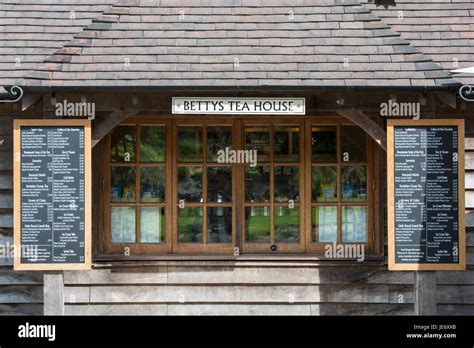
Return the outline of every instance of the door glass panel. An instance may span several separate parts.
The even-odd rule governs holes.
[[[164,126],[140,126],[140,162],[165,162],[165,150],[166,134]]]
[[[314,166],[312,169],[312,198],[313,202],[337,202],[337,167],[333,166]]]
[[[336,242],[337,240],[338,223],[337,214],[338,206],[317,206],[312,208],[312,242]]]
[[[232,167],[225,167],[208,167],[207,178],[207,201],[220,203],[227,202],[231,202],[232,198]]]
[[[270,207],[267,206],[263,207],[245,207],[245,229],[246,241],[250,242],[259,243],[266,243],[270,242]]]
[[[275,161],[280,161],[284,162],[291,161],[295,162],[299,161],[299,126],[275,126],[274,131],[274,147]]]
[[[141,202],[147,203],[154,202],[165,202],[165,185],[164,187],[165,180],[164,167],[142,167],[140,170],[140,192]]]
[[[194,166],[190,167],[178,167],[178,200],[184,200],[187,202],[203,202],[202,189],[202,167]]]
[[[165,228],[166,224],[164,211],[165,207],[140,207],[140,239],[141,243],[161,243],[165,242]]]
[[[266,166],[248,167],[248,165],[245,169],[245,194],[247,202],[270,202],[270,167]]]
[[[299,228],[299,207],[290,208],[285,206],[275,206],[274,209],[275,236],[275,241],[278,243],[295,243],[299,242],[300,229]]]
[[[299,201],[299,168],[295,166],[275,166],[274,169],[274,176],[275,198],[275,202],[288,202],[290,199],[296,202]]]
[[[342,206],[342,242],[367,242],[367,208],[364,206]]]
[[[218,162],[222,155],[218,156],[222,153],[225,153],[226,148],[229,148],[230,151],[232,147],[232,128],[228,126],[207,126],[207,162]]]
[[[365,166],[348,166],[342,168],[341,175],[342,193],[342,197],[344,201],[365,201],[367,196],[366,186],[366,170]]]
[[[265,162],[270,160],[270,127],[266,126],[249,126],[245,128],[245,132],[246,150],[255,150],[257,153],[257,161]]]
[[[203,229],[202,225],[203,221],[203,207],[186,207],[182,209],[178,209],[178,241],[182,243],[201,243],[203,235]]]
[[[202,157],[202,127],[191,127],[180,126],[178,129],[178,137],[177,141],[178,145],[178,162],[201,162],[203,158]]]
[[[135,130],[135,126],[118,126],[114,128],[111,134],[111,162],[135,162],[135,148],[136,143]]]
[[[312,127],[312,161],[321,163],[324,162],[337,162],[337,128],[334,126],[325,126],[321,127]]]
[[[207,239],[208,243],[232,243],[232,207],[206,207],[207,215]]]
[[[111,215],[110,219],[111,229],[111,243],[135,243],[136,236],[135,229],[136,228],[135,221],[135,207],[123,207],[111,206]]]
[[[128,166],[112,166],[111,169],[111,202],[135,202],[135,168]]]
[[[367,160],[367,136],[366,132],[362,129],[356,126],[341,126],[341,157],[344,162],[363,162]]]

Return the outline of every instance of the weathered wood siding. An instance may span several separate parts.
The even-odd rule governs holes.
[[[236,266],[219,262],[220,265],[206,266],[191,266],[167,265],[152,267],[118,267],[99,269],[88,272],[65,272],[65,314],[145,314],[168,315],[205,314],[209,315],[242,314],[331,315],[339,314],[346,315],[390,315],[413,314],[413,272],[389,273],[384,266],[337,266],[333,267],[303,266]]]

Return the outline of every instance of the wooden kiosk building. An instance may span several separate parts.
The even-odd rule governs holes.
[[[14,125],[30,119],[54,122],[91,118],[90,205],[90,270],[13,270],[11,253],[0,259],[0,314],[104,314],[212,315],[243,314],[333,315],[474,314],[474,149],[474,104],[459,95],[460,86],[474,84],[472,76],[450,75],[449,71],[474,66],[474,3],[467,1],[439,1],[271,0],[82,0],[60,3],[50,0],[1,1],[0,7],[0,86],[4,87],[0,109],[0,243],[9,251],[14,241],[16,183],[20,176],[14,175]],[[464,132],[458,135],[466,154],[458,162],[465,175],[459,182],[461,252],[466,271],[389,271],[387,232],[390,228],[387,203],[387,119],[419,118],[424,121],[463,120]],[[212,104],[228,100],[268,103],[269,113],[247,110],[241,105],[228,113],[211,109]],[[363,261],[348,257],[328,257],[327,246],[363,245]],[[218,151],[224,150],[256,150],[256,162],[220,161]],[[394,105],[413,106],[407,114],[390,108]],[[295,112],[285,112],[284,102],[292,101]],[[390,107],[389,114],[381,115],[382,104]]]

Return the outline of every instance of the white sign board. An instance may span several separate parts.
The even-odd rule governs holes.
[[[172,114],[251,114],[282,115],[305,115],[305,98],[223,98],[189,97],[173,97],[172,104]]]

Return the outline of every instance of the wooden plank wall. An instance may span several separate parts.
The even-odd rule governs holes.
[[[14,272],[12,268],[12,261],[11,254],[7,248],[13,245],[12,241],[13,235],[13,168],[12,164],[13,156],[13,123],[11,115],[0,115],[0,244],[1,248],[0,261],[0,315],[41,315],[43,312],[43,274],[40,272]]]
[[[474,130],[474,119],[466,119],[465,150],[465,202],[466,212],[465,216],[467,253],[467,272],[437,272],[437,306],[438,314],[443,315],[474,315]]]
[[[280,262],[278,266],[256,264],[252,266],[238,265],[223,262],[210,266],[202,263],[193,265],[185,266],[175,263],[144,267],[118,267],[99,269],[87,272],[65,272],[65,312],[70,315],[89,314],[117,315],[124,314],[159,315],[235,315],[242,314],[277,315],[409,315],[413,314],[413,272],[388,272],[385,266],[369,266],[365,265],[321,267],[314,265],[301,265],[285,266]]]

